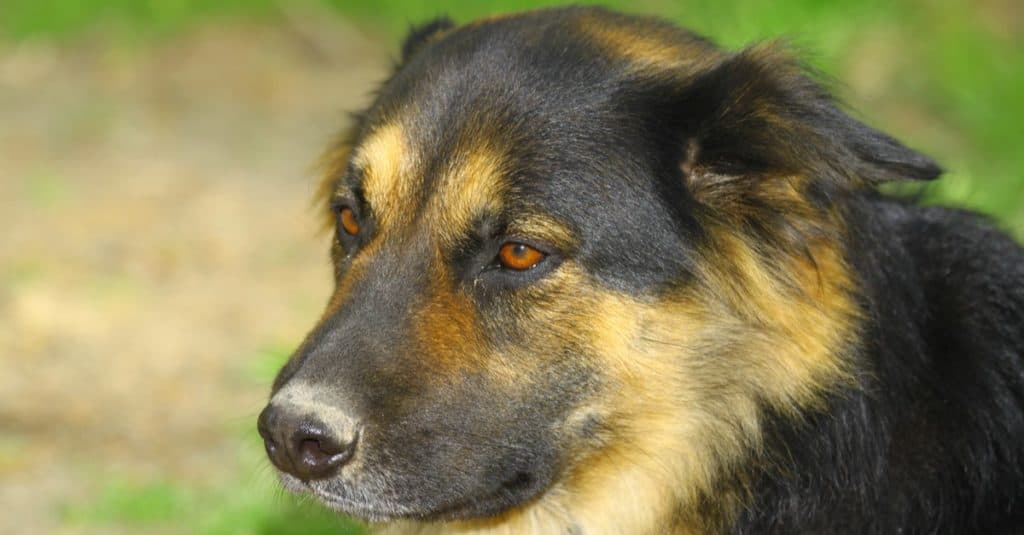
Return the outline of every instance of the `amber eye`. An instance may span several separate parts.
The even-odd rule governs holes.
[[[343,207],[338,211],[337,218],[342,229],[348,234],[354,236],[358,234],[360,230],[359,222],[353,210],[347,207]]]
[[[503,268],[519,271],[527,270],[532,268],[546,258],[546,254],[530,246],[521,243],[509,242],[501,246],[499,250],[498,259]]]

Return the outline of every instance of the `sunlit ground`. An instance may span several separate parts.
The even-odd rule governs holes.
[[[537,2],[446,2],[435,8],[404,2],[147,1],[8,0],[0,8],[0,331],[0,533],[343,533],[354,525],[279,492],[253,427],[273,373],[314,321],[330,287],[325,241],[309,208],[314,182],[310,166],[325,143],[385,75],[407,24],[446,10],[460,20]],[[1018,2],[876,2],[853,6],[818,2],[666,2],[621,2],[634,10],[663,14],[731,46],[782,34],[793,36],[812,62],[836,79],[838,91],[865,119],[939,159],[950,173],[928,191],[929,202],[955,202],[994,213],[1005,228],[1024,236],[1024,119],[1022,42],[1024,13]]]

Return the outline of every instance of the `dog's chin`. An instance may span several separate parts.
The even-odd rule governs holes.
[[[325,506],[334,511],[369,522],[378,523],[400,520],[439,521],[468,520],[494,516],[534,500],[544,492],[546,485],[535,485],[530,488],[511,489],[506,485],[476,497],[451,500],[447,502],[427,505],[416,505],[372,497],[362,492],[339,492],[329,480],[305,482],[289,474],[278,472],[283,488],[293,493],[313,496]]]
[[[312,481],[306,482],[288,474],[279,472],[278,474],[283,487],[293,493],[303,495],[311,495],[328,508],[336,512],[360,519],[369,522],[386,522],[415,515],[416,512],[386,501],[363,499],[363,498],[337,494],[329,489],[329,483],[325,481]]]

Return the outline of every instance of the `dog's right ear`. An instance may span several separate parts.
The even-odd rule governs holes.
[[[426,44],[442,35],[455,26],[452,20],[446,16],[442,16],[424,24],[412,27],[405,39],[402,46],[402,63],[406,62],[419,50]]]

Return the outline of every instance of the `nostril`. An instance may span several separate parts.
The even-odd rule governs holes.
[[[272,456],[274,455],[277,449],[277,445],[272,436],[269,432],[263,432],[263,430],[260,430],[260,435],[264,442],[265,447],[268,453]]]
[[[330,448],[325,449],[323,443],[317,440],[311,440],[307,439],[302,441],[299,449],[299,462],[307,466],[310,472],[317,472],[319,468],[327,465],[331,463],[331,459],[336,453]]]
[[[319,428],[312,428],[303,426],[296,434],[293,441],[295,447],[294,464],[300,478],[305,480],[326,478],[332,474],[352,457],[355,447],[356,439],[346,442],[339,441]]]
[[[269,456],[273,459],[277,454],[278,449],[276,443],[272,439],[268,438],[264,438],[264,443],[265,449]]]

